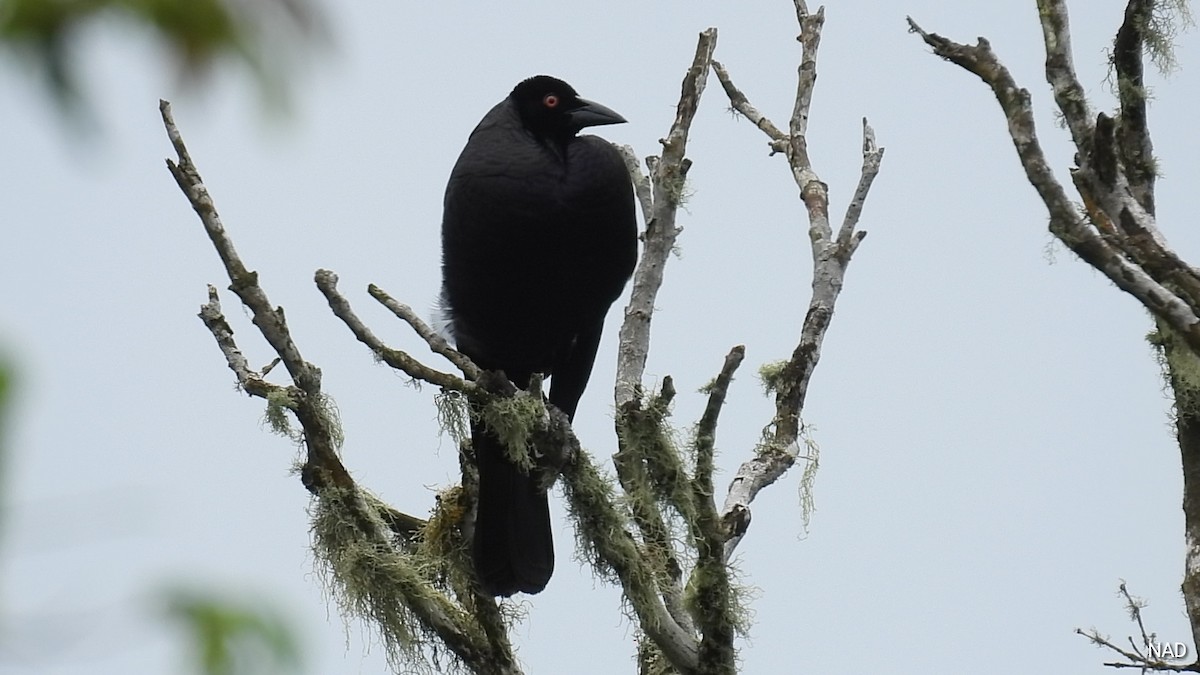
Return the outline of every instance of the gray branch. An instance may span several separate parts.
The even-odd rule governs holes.
[[[1037,0],[1046,54],[1046,78],[1052,89],[1055,100],[1076,146],[1089,154],[1094,131],[1091,115],[1084,88],[1079,81],[1074,68],[1068,14],[1065,0]]]
[[[645,189],[638,186],[644,212],[650,211],[643,237],[643,251],[633,278],[631,296],[620,331],[615,399],[618,408],[638,399],[649,348],[650,328],[655,299],[662,283],[665,266],[681,230],[676,225],[676,215],[692,160],[685,158],[688,133],[704,88],[717,38],[717,29],[709,28],[700,34],[693,63],[684,79],[675,120],[666,138],[662,139],[663,151],[661,158],[653,157],[647,159],[651,180],[652,207],[646,208]],[[636,181],[639,171],[633,175]]]
[[[296,406],[295,400],[298,394],[290,391],[286,387],[265,381],[263,373],[251,370],[247,360],[238,347],[233,336],[233,331],[222,312],[217,290],[214,286],[208,285],[208,302],[201,307],[199,317],[212,334],[224,356],[230,369],[234,372],[240,388],[253,396],[265,399],[272,397],[284,396],[290,410]]]
[[[796,97],[786,136],[754,106],[733,81],[726,67],[713,65],[733,108],[753,121],[769,137],[772,149],[784,152],[806,208],[813,263],[812,293],[797,345],[774,384],[776,413],[768,426],[769,433],[753,458],[740,466],[731,483],[720,515],[727,535],[723,556],[728,561],[751,523],[750,504],[762,489],[774,483],[793,466],[803,451],[800,416],[811,378],[820,357],[820,350],[842,288],[848,263],[867,232],[856,229],[873,180],[879,171],[884,149],[877,146],[871,126],[863,119],[862,168],[860,179],[836,236],[829,220],[828,189],[814,170],[807,149],[806,129],[816,77],[817,56],[824,19],[823,7],[811,15],[803,0],[795,0],[802,50]]]
[[[733,347],[725,358],[721,370],[710,386],[707,404],[696,428],[695,444],[696,466],[690,488],[695,515],[689,521],[693,526],[692,538],[696,545],[697,557],[689,584],[693,591],[693,604],[703,609],[697,618],[701,631],[701,661],[721,665],[728,672],[733,672],[736,660],[733,644],[735,635],[731,617],[734,611],[733,589],[723,546],[731,537],[717,511],[714,500],[713,475],[717,423],[734,374],[745,357],[744,346]]]
[[[315,275],[316,285],[325,296],[334,314],[345,323],[358,340],[368,347],[383,362],[415,379],[427,382],[448,390],[464,392],[471,388],[470,384],[455,376],[426,366],[403,351],[388,347],[361,321],[353,311],[348,300],[337,289],[338,276],[327,270],[318,270]],[[444,340],[421,322],[425,330],[417,329],[418,334],[429,342],[432,348],[454,353],[457,358],[451,358],[452,362],[460,363],[463,370],[472,372],[478,378],[478,368],[465,356],[446,345]],[[406,306],[392,301],[396,311],[412,313]],[[391,301],[390,297],[375,289],[381,295]]]
[[[314,549],[326,563],[349,607],[376,619],[387,643],[402,648],[416,644],[404,617],[389,622],[402,604],[425,631],[435,636],[473,672],[500,675],[519,675],[507,641],[491,639],[474,618],[436,589],[395,545],[394,534],[411,540],[424,522],[383,505],[360,489],[338,457],[341,433],[321,386],[320,369],[304,360],[288,329],[282,309],[272,306],[255,273],[245,267],[189,154],[166,101],[160,101],[160,113],[178,160],[167,159],[168,168],[200,219],[231,280],[231,289],[251,312],[254,324],[285,366],[295,384],[287,387],[266,382],[261,374],[252,371],[233,339],[233,332],[222,313],[215,288],[209,285],[209,301],[202,307],[200,317],[216,341],[241,386],[248,393],[287,407],[301,424],[307,456],[300,475],[305,487],[317,498],[314,513]],[[336,276],[326,272],[316,275],[332,304],[337,304]],[[363,574],[376,586],[365,593],[356,580]],[[346,304],[339,307],[348,322],[358,322]],[[359,324],[364,339],[374,337]]]
[[[654,211],[653,194],[653,188],[649,178],[641,169],[639,161],[633,148],[628,145],[616,146],[623,158],[634,185],[636,197],[641,208],[644,222],[649,223],[653,216]]]
[[[1029,92],[1019,87],[983,37],[973,46],[956,43],[937,34],[924,31],[910,17],[909,26],[940,56],[975,74],[991,87],[1008,121],[1008,128],[1027,177],[1039,194],[1050,212],[1052,233],[1086,262],[1107,276],[1115,285],[1136,298],[1153,313],[1181,334],[1196,351],[1200,351],[1200,319],[1196,310],[1134,261],[1146,254],[1121,245],[1119,234],[1129,231],[1131,223],[1137,229],[1152,233],[1159,232],[1154,219],[1121,185],[1104,195],[1082,193],[1087,218],[1082,217],[1062,186],[1055,178],[1038,141]],[[1100,180],[1087,166],[1076,170],[1090,172],[1082,177],[1084,187],[1099,184]],[[1092,145],[1090,137],[1079,150],[1082,160]],[[1193,271],[1186,266],[1176,273],[1190,275]],[[1172,257],[1160,249],[1157,254],[1164,259]],[[1058,19],[1065,28],[1065,14]],[[1050,32],[1052,40],[1058,33]],[[1152,238],[1161,241],[1161,235]]]
[[[666,264],[681,230],[675,222],[691,160],[686,158],[687,137],[706,83],[718,33],[714,27],[700,33],[693,61],[684,79],[674,121],[666,137],[662,140],[662,157],[647,157],[648,176],[642,173],[631,148],[621,148],[646,222],[642,254],[633,276],[631,296],[619,335],[617,373],[614,394],[617,410],[618,452],[613,456],[619,479],[629,499],[634,521],[644,545],[640,546],[631,538],[628,543],[641,552],[632,559],[617,555],[607,562],[614,565],[626,596],[637,615],[644,634],[678,671],[691,674],[700,666],[700,645],[682,602],[681,573],[667,525],[653,500],[663,497],[690,523],[691,501],[678,498],[687,482],[680,457],[668,444],[631,441],[631,428],[659,429],[671,394],[666,383],[656,402],[643,402],[642,380],[649,349],[651,319]]]
[[[461,370],[468,379],[474,380],[479,377],[480,369],[464,354],[451,347],[446,339],[427,324],[413,311],[411,307],[396,300],[380,288],[374,284],[369,284],[368,293],[396,316],[410,325],[418,335],[427,342],[433,352],[443,356]]]

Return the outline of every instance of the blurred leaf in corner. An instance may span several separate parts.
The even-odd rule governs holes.
[[[219,61],[229,60],[253,74],[267,104],[281,105],[287,102],[286,70],[301,48],[327,38],[326,25],[313,0],[0,0],[0,47],[40,69],[49,90],[64,112],[77,115],[86,112],[86,103],[79,85],[77,39],[81,27],[100,20],[117,19],[156,35],[173,60],[182,83],[193,86],[204,80]]]
[[[257,675],[269,673],[300,672],[302,657],[292,628],[282,615],[261,604],[253,605],[221,599],[211,592],[176,590],[167,595],[167,610],[170,617],[182,624],[190,638],[199,672],[205,675]]]
[[[9,361],[0,357],[0,532],[4,529],[4,518],[6,514],[7,470],[8,449],[6,444],[8,436],[8,422],[13,379],[13,370]]]

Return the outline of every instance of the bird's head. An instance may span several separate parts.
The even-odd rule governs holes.
[[[564,81],[545,75],[540,75],[524,80],[515,87],[509,97],[514,104],[524,126],[535,136],[560,140],[565,140],[573,136],[585,127],[627,122],[621,115],[603,105],[579,97],[574,89]]]

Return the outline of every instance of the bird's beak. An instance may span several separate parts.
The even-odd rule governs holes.
[[[624,123],[628,121],[624,117],[607,107],[598,103],[584,99],[578,99],[583,105],[569,112],[571,124],[577,131],[585,127]]]

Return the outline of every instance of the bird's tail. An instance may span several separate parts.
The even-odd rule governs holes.
[[[535,594],[544,589],[553,571],[554,553],[547,493],[539,489],[537,477],[525,473],[506,458],[503,443],[480,424],[472,424],[472,442],[479,472],[479,489],[477,515],[474,528],[473,555],[476,572],[485,592],[498,596],[509,596],[517,592]]]

